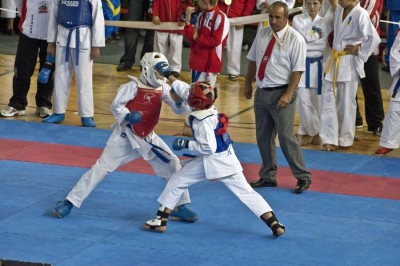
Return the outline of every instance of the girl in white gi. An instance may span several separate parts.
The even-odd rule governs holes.
[[[391,48],[390,55],[390,72],[393,78],[393,82],[389,92],[391,99],[388,111],[385,118],[384,122],[383,129],[380,140],[380,146],[375,152],[376,154],[383,155],[391,151],[400,147],[400,34],[398,33],[394,42]]]
[[[355,129],[356,107],[356,96],[358,85],[358,77],[365,78],[364,64],[380,42],[380,38],[370,20],[368,12],[360,6],[357,0],[339,0],[339,5],[337,5],[337,0],[331,0],[332,6],[335,10],[334,19],[334,25],[333,29],[334,33],[332,51],[327,61],[324,89],[322,93],[322,109],[320,121],[320,135],[323,146],[323,150],[330,151],[334,151],[337,146],[344,147],[352,146],[354,141]]]
[[[299,117],[298,139],[301,146],[309,144],[307,136],[312,136],[311,143],[315,145],[320,145],[319,130],[319,118],[321,106],[321,97],[323,77],[323,54],[328,45],[328,36],[331,31],[331,27],[326,20],[318,15],[323,0],[304,0],[307,7],[308,13],[297,15],[293,18],[292,27],[298,31],[305,39],[307,46],[306,69],[302,76],[298,86],[296,107]]]
[[[197,82],[189,85],[181,81],[174,81],[171,86],[192,108],[189,118],[190,125],[193,132],[194,139],[190,140],[179,138],[175,139],[172,145],[174,150],[188,149],[196,157],[187,163],[177,172],[171,177],[158,200],[161,205],[158,210],[156,218],[145,223],[144,229],[152,231],[161,232],[165,231],[168,218],[184,192],[188,187],[197,183],[203,180],[217,180],[221,182],[229,189],[247,206],[270,227],[274,235],[278,236],[284,234],[286,228],[278,222],[270,206],[247,182],[242,172],[241,164],[236,156],[232,146],[232,142],[227,131],[228,123],[228,119],[224,114],[219,114],[213,104],[217,96],[217,90],[204,82]]]
[[[48,54],[56,55],[54,82],[54,91],[53,106],[54,114],[43,120],[43,122],[50,123],[59,123],[64,121],[69,97],[72,74],[74,74],[76,82],[78,103],[78,114],[81,118],[82,127],[95,127],[96,125],[93,119],[94,113],[92,74],[93,60],[100,58],[100,51],[99,47],[105,47],[104,19],[101,0],[71,0],[67,1],[61,0],[53,0],[49,23],[48,34]]]
[[[131,77],[132,81],[121,86],[112,104],[111,109],[116,121],[113,131],[101,156],[88,172],[84,174],[75,186],[69,193],[64,201],[59,202],[54,209],[54,213],[61,218],[66,217],[74,206],[79,208],[83,202],[101,181],[111,172],[115,171],[118,167],[141,157],[152,166],[155,173],[162,178],[169,179],[173,173],[181,168],[180,162],[177,156],[171,151],[167,145],[153,130],[158,122],[161,109],[162,101],[168,104],[175,113],[183,114],[191,110],[186,104],[182,103],[179,97],[170,92],[170,87],[158,73],[168,70],[168,62],[164,55],[157,53],[146,53],[141,61],[142,72],[139,78]],[[197,219],[197,215],[183,205],[191,202],[186,188],[177,202],[177,209],[172,214],[175,220],[181,220],[194,223]]]

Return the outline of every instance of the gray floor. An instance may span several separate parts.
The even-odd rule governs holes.
[[[115,42],[107,45],[101,49],[101,58],[95,62],[101,63],[118,65],[120,58],[124,52],[124,36],[122,32],[121,36],[121,40]],[[0,54],[15,54],[17,49],[18,36],[16,35],[12,36],[0,34]],[[391,87],[392,79],[389,73],[380,70],[380,80],[382,89],[387,89]],[[188,61],[189,53],[189,48],[184,47],[182,57],[182,71],[189,71]],[[241,56],[241,75],[245,77],[247,70],[247,58],[246,60],[247,51],[242,51]],[[140,57],[140,53],[143,45],[143,37],[141,37],[139,41],[135,62],[134,66],[139,66]],[[255,33],[252,29],[249,29],[245,32],[244,43],[251,43],[253,37]],[[224,64],[222,74],[227,74],[226,69],[226,56],[224,59]]]

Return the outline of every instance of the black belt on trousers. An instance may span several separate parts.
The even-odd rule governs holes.
[[[283,85],[274,87],[263,87],[259,89],[262,89],[268,91],[276,90],[285,89],[288,87],[288,84]]]

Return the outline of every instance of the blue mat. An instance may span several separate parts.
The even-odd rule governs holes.
[[[283,237],[274,238],[267,227],[219,182],[204,182],[190,188],[192,201],[190,208],[197,212],[200,218],[198,222],[192,224],[170,221],[166,233],[160,234],[140,230],[147,219],[154,218],[158,205],[156,200],[166,183],[156,176],[123,172],[113,172],[96,189],[79,209],[74,208],[69,216],[64,219],[55,218],[51,211],[57,201],[63,199],[80,177],[88,169],[82,168],[3,160],[0,165],[0,259],[49,263],[53,265],[400,265],[400,201],[311,192],[297,195],[286,189],[274,188],[265,188],[257,190],[269,203],[287,230]],[[103,147],[110,133],[106,130],[36,123],[0,120],[0,138],[16,139],[94,147]],[[382,164],[389,168],[387,174],[396,173],[399,178],[399,159],[385,160],[377,157],[310,151],[305,151],[308,168],[327,170],[336,166],[336,171],[346,170],[352,172],[368,171],[356,166],[368,161],[369,173],[377,168],[373,164]],[[258,152],[255,145],[235,143],[236,152],[242,161],[259,163]],[[278,164],[285,165],[285,159],[280,155]],[[164,137],[169,144],[171,137]]]

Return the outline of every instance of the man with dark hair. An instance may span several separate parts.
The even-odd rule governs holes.
[[[257,144],[259,148],[263,163],[259,172],[260,180],[252,184],[253,187],[273,187],[277,186],[276,176],[277,172],[277,161],[275,140],[277,135],[284,155],[297,181],[295,193],[302,193],[310,187],[311,181],[311,173],[305,170],[305,165],[301,148],[295,136],[293,126],[295,111],[296,90],[302,74],[305,70],[306,54],[306,44],[302,35],[288,25],[289,13],[288,6],[282,2],[275,2],[270,6],[269,20],[270,26],[260,29],[247,56],[249,62],[245,85],[245,97],[251,100],[253,92],[252,84],[255,78],[257,87],[254,97],[254,109],[255,115]]]

